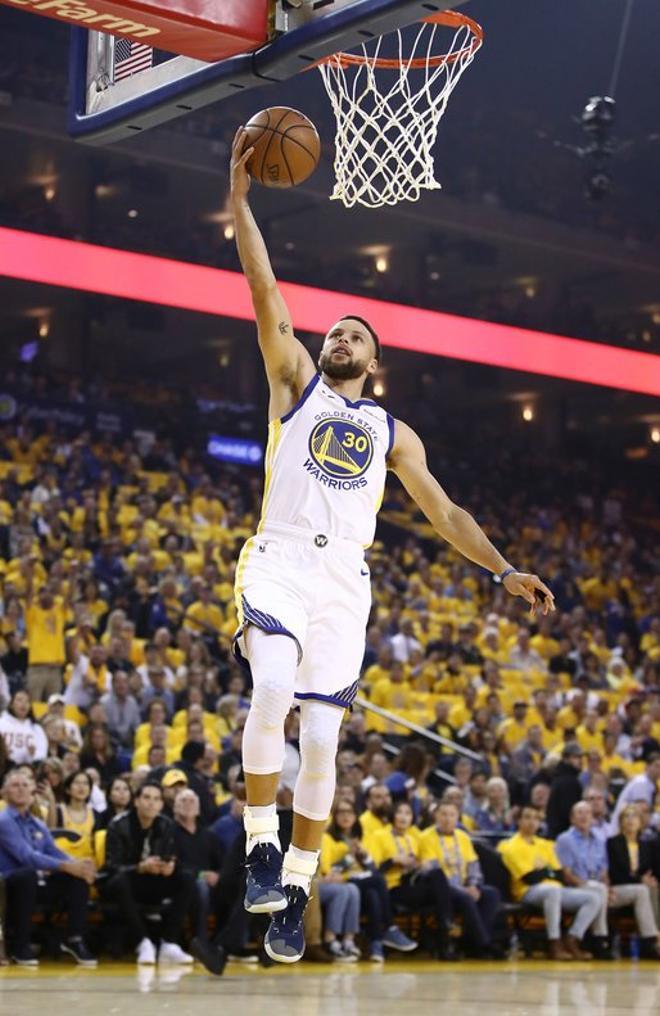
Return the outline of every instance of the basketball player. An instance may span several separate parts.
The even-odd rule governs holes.
[[[264,948],[274,961],[295,962],[305,951],[302,919],[334,794],[336,748],[342,717],[356,695],[371,601],[369,572],[363,550],[372,543],[388,467],[396,474],[439,535],[470,560],[498,575],[509,593],[529,601],[532,615],[542,603],[544,615],[555,609],[552,593],[536,575],[517,572],[497,551],[469,513],[452,502],[428,470],[423,443],[411,429],[361,393],[379,365],[380,340],[367,322],[349,313],[333,325],[325,337],[317,368],[293,331],[291,318],[273,274],[266,247],[248,204],[250,178],[245,165],[252,152],[242,127],[234,138],[231,165],[231,197],[239,257],[251,292],[269,389],[269,433],[262,514],[257,533],[243,546],[236,571],[236,595],[240,626],[235,639],[236,653],[250,664],[254,691],[242,742],[247,801],[244,815],[247,861],[246,910],[272,914]],[[295,787],[292,844],[282,859],[275,800],[285,751],[284,721],[295,699],[300,708],[301,766]]]

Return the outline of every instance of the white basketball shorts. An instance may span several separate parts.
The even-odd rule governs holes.
[[[269,523],[256,535],[247,540],[241,552],[236,570],[235,593],[240,626],[234,638],[234,650],[238,659],[249,664],[245,635],[247,625],[253,624],[268,633],[286,635],[294,639],[298,646],[299,660],[294,698],[322,700],[348,709],[357,693],[371,602],[370,575],[362,547],[354,542],[279,523]]]

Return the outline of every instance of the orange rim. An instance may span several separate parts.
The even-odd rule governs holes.
[[[441,25],[458,29],[462,27],[468,28],[473,36],[470,44],[457,52],[424,58],[416,58],[405,64],[409,68],[422,70],[428,67],[436,67],[446,64],[451,64],[476,52],[484,41],[484,30],[476,21],[461,13],[453,11],[444,11],[421,19],[421,22]],[[312,66],[333,62],[337,62],[343,67],[369,65],[382,69],[397,70],[405,63],[399,59],[373,58],[363,55],[344,52],[338,52],[316,62]]]

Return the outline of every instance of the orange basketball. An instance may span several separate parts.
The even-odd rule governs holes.
[[[299,111],[286,107],[272,107],[260,111],[251,118],[245,128],[248,135],[247,145],[255,148],[254,152],[246,166],[253,178],[268,187],[283,188],[294,186],[306,180],[317,166],[320,156],[320,139],[314,124]]]

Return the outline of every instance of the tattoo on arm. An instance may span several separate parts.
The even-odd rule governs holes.
[[[280,333],[283,334],[287,333],[289,329],[289,324],[283,321],[281,322],[280,322],[278,326],[279,330]]]

